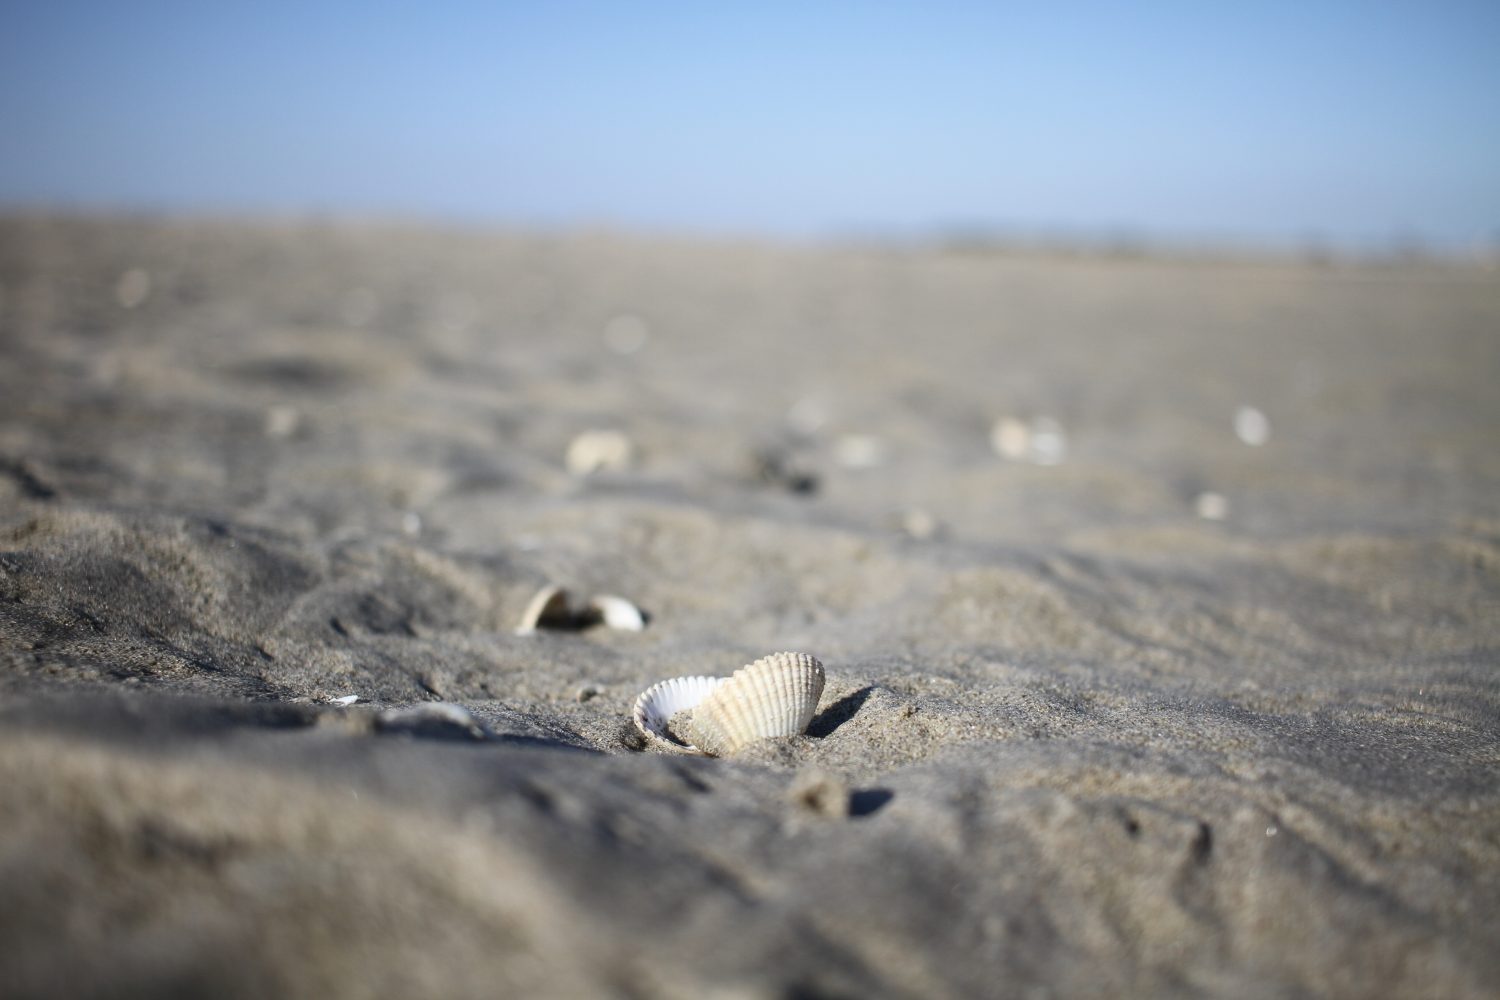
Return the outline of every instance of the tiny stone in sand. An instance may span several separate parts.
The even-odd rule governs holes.
[[[1242,406],[1235,412],[1233,425],[1236,436],[1245,444],[1257,448],[1267,443],[1270,433],[1270,426],[1268,418],[1264,412],[1252,406]]]
[[[595,430],[584,431],[572,440],[567,450],[565,460],[568,471],[575,476],[584,476],[600,472],[613,472],[624,471],[632,462],[634,449],[631,440],[620,430]]]

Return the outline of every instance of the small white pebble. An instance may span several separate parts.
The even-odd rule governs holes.
[[[1267,827],[1265,833],[1266,837],[1273,837],[1277,835],[1279,829],[1273,825]]]
[[[330,699],[330,703],[342,707],[347,707],[359,701],[359,696],[351,694],[346,696]]]
[[[1034,464],[1048,466],[1060,464],[1066,458],[1067,444],[1066,433],[1061,423],[1052,417],[1040,416],[1028,422],[1015,417],[1006,416],[997,419],[991,427],[990,444],[997,455],[1009,461],[1028,461]]]
[[[1066,456],[1067,444],[1065,432],[1060,422],[1052,418],[1043,416],[1035,419],[1032,423],[1031,431],[1030,454],[1031,461],[1036,464],[1048,466],[1060,464]]]
[[[634,314],[624,313],[612,317],[606,322],[603,332],[603,339],[607,348],[617,354],[625,356],[637,353],[647,345],[650,333],[649,326],[642,318]]]
[[[887,450],[879,437],[867,434],[847,434],[838,438],[834,445],[834,457],[838,464],[850,469],[871,468],[884,464]]]
[[[1270,423],[1264,412],[1252,406],[1241,406],[1234,415],[1234,430],[1237,436],[1244,444],[1255,447],[1266,444],[1270,435]]]
[[[805,397],[795,402],[787,411],[785,421],[792,430],[805,435],[812,435],[824,426],[829,418],[827,407],[817,399],[812,397]]]
[[[1205,520],[1222,521],[1228,516],[1228,499],[1218,492],[1207,491],[1199,494],[1194,501],[1194,505],[1197,516]]]
[[[1001,457],[1011,461],[1020,461],[1026,458],[1030,449],[1031,430],[1025,422],[1013,417],[1001,417],[994,422],[990,434],[990,442],[993,450]]]
[[[616,430],[588,430],[575,437],[568,447],[565,458],[566,467],[572,475],[584,476],[603,471],[622,471],[629,467],[633,457],[634,448],[630,439],[623,432]]]
[[[131,268],[122,273],[116,282],[115,295],[118,304],[125,309],[134,309],[143,304],[149,296],[151,289],[151,279],[148,271],[140,268]]]
[[[301,421],[300,413],[294,407],[283,405],[278,405],[270,408],[266,411],[264,429],[267,436],[276,439],[285,439],[291,437],[299,428]]]
[[[402,515],[402,529],[404,533],[410,536],[416,536],[420,535],[422,528],[422,520],[419,514],[412,511],[408,511]]]
[[[920,540],[928,540],[935,536],[939,529],[939,523],[936,517],[926,510],[919,508],[912,508],[903,514],[901,523],[903,529],[910,537]]]

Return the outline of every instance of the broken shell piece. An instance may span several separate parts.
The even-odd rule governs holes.
[[[734,753],[751,744],[767,738],[797,735],[805,731],[815,712],[826,680],[822,665],[815,657],[800,653],[784,652],[766,656],[743,668],[709,694],[694,710],[689,730],[691,743],[706,753],[717,756]]]
[[[885,461],[886,453],[885,445],[880,438],[869,434],[846,434],[837,439],[834,444],[834,457],[838,464],[846,468],[857,469],[873,468],[881,465]]]
[[[926,540],[935,537],[941,528],[941,524],[934,515],[922,508],[913,508],[906,511],[901,515],[900,522],[902,530],[912,538],[920,540]]]
[[[653,685],[638,697],[633,708],[633,719],[637,728],[648,741],[660,748],[687,753],[703,753],[698,747],[680,742],[672,737],[668,724],[676,713],[693,710],[720,685],[726,683],[728,679],[703,676],[688,676],[668,679]]]
[[[264,422],[264,430],[267,436],[274,439],[286,439],[292,437],[300,428],[302,421],[299,411],[294,407],[283,405],[277,405],[269,408],[266,412]]]
[[[1260,447],[1268,442],[1271,430],[1269,420],[1264,412],[1254,406],[1240,406],[1235,412],[1233,424],[1236,435],[1244,444],[1254,447]]]
[[[1216,492],[1202,492],[1195,498],[1194,505],[1197,516],[1205,520],[1222,521],[1227,517],[1229,509],[1228,499],[1221,494]]]
[[[567,591],[558,585],[549,585],[542,588],[530,601],[515,631],[515,635],[532,635],[541,627],[565,627],[572,623],[572,615],[569,609]]]
[[[829,416],[828,409],[825,404],[816,398],[810,396],[799,399],[788,410],[785,416],[785,421],[792,430],[805,436],[810,436],[814,434],[827,423]]]
[[[1028,422],[1009,416],[997,419],[990,430],[990,442],[993,449],[1000,456],[1011,461],[1028,461],[1037,465],[1049,466],[1059,464],[1066,458],[1067,446],[1066,432],[1060,422],[1051,417],[1039,416]]]
[[[1020,461],[1025,459],[1030,449],[1031,431],[1029,426],[1023,421],[1013,417],[1002,417],[995,421],[991,429],[990,442],[994,451],[1003,458],[1013,461]]]
[[[645,617],[638,607],[625,598],[608,594],[591,597],[588,608],[599,617],[609,628],[630,631],[642,631],[645,626]]]
[[[602,471],[623,471],[631,464],[634,449],[631,441],[623,432],[616,430],[588,430],[575,437],[569,445],[565,457],[565,464],[570,473],[577,476],[583,476]]]

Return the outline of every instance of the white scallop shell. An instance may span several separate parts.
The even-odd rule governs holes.
[[[727,683],[727,679],[704,676],[688,676],[668,679],[654,684],[637,698],[633,711],[633,719],[638,730],[652,743],[660,748],[689,753],[702,753],[698,747],[677,742],[668,735],[667,724],[676,713],[692,709],[699,704],[721,684]]]
[[[783,652],[766,656],[741,669],[702,698],[693,712],[689,733],[693,745],[704,752],[716,756],[734,753],[755,742],[769,738],[802,734],[806,730],[816,710],[825,682],[823,665],[814,657],[804,653]]]
[[[539,627],[553,626],[569,622],[571,618],[568,601],[568,592],[558,585],[549,585],[542,588],[530,601],[515,631],[516,635],[530,635],[535,633]]]

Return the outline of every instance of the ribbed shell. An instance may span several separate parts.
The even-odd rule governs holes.
[[[691,676],[667,679],[651,686],[637,698],[633,711],[634,724],[650,742],[661,748],[685,753],[702,752],[697,746],[685,746],[667,737],[667,724],[674,714],[691,709],[698,705],[728,679],[703,676]]]
[[[806,730],[816,710],[825,682],[823,666],[815,657],[800,653],[784,652],[766,656],[739,670],[702,700],[694,711],[689,729],[693,744],[704,752],[717,756],[731,754],[759,740],[800,734]]]

